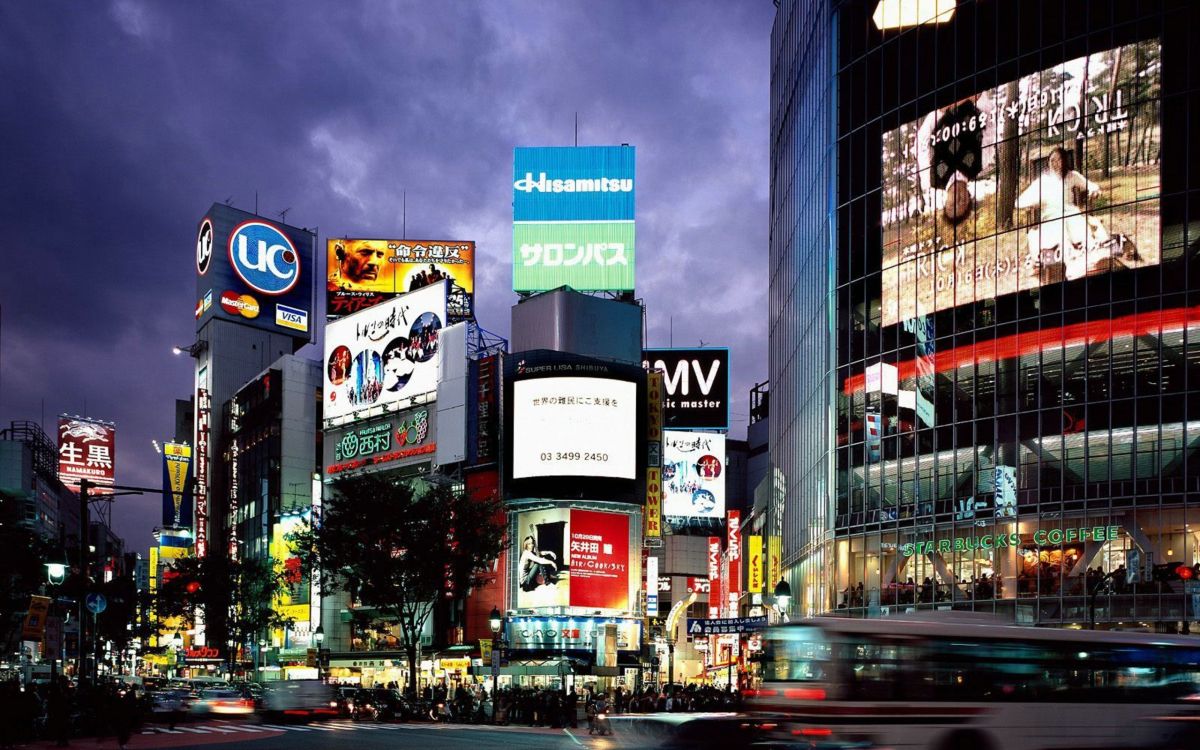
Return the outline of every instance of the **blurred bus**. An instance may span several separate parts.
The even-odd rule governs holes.
[[[868,741],[885,747],[939,750],[1022,750],[1200,747],[1200,638],[1128,632],[1102,632],[1013,626],[987,614],[942,612],[937,614],[862,620],[831,617],[815,618],[769,629],[764,637],[762,687],[747,692],[747,708],[775,718],[786,734]]]

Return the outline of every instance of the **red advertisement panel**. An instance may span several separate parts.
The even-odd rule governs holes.
[[[730,509],[727,513],[727,544],[729,565],[728,588],[729,594],[741,594],[741,544],[740,511]]]
[[[75,417],[62,416],[59,420],[58,433],[59,477],[62,482],[73,489],[78,489],[79,481],[83,479],[102,485],[111,485],[115,483],[115,426],[110,423]]]
[[[569,544],[571,567],[570,605],[580,607],[629,610],[629,515],[572,509],[570,513]]]
[[[708,540],[708,575],[710,587],[709,594],[709,617],[719,617],[719,612],[722,602],[720,580],[721,556],[721,542],[720,537],[710,536]]]

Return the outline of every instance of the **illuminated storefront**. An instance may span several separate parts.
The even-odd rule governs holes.
[[[1200,112],[1200,90],[1186,75],[1199,10],[1192,4],[1085,6],[1055,1],[1018,6],[987,0],[967,0],[942,18],[880,26],[872,4],[783,3],[777,18],[772,227],[772,454],[785,509],[783,564],[804,616],[826,611],[866,618],[919,608],[985,610],[1035,625],[1149,626],[1170,631],[1197,619],[1192,571],[1200,570],[1199,397],[1190,394],[1200,377],[1200,309],[1188,295],[1200,278],[1199,169],[1187,152],[1189,112]],[[819,126],[804,141],[788,129],[788,83],[804,93]],[[824,271],[806,263],[822,235],[836,249]],[[809,24],[823,26],[821,43],[801,49]],[[813,183],[828,189],[828,199],[804,191]],[[829,362],[829,368],[808,367],[814,356]]]

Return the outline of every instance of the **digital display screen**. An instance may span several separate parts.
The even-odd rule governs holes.
[[[1080,57],[959,100],[882,135],[882,325],[887,325],[950,308],[1064,281],[1158,264],[1161,258],[1159,206],[1160,180],[1160,43],[1154,39]]]
[[[513,479],[562,476],[590,476],[633,480],[636,476],[637,385],[632,382],[590,377],[548,377],[517,381],[513,389]]]

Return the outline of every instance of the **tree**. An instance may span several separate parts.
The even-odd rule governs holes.
[[[4,653],[10,653],[12,644],[19,633],[33,595],[38,594],[47,582],[45,562],[48,558],[49,546],[37,533],[10,520],[1,520],[0,525],[0,647],[6,648]]]
[[[236,646],[257,641],[262,632],[289,626],[293,620],[280,614],[275,605],[288,586],[286,572],[268,559],[254,558],[232,560],[224,556],[210,555],[204,558],[183,558],[176,560],[159,591],[157,611],[160,618],[183,617],[193,621],[198,609],[206,613],[225,612],[230,643],[229,660],[233,664]]]
[[[475,578],[497,558],[505,545],[505,526],[502,507],[495,497],[484,500],[468,498],[465,493],[442,483],[382,474],[370,474],[337,481],[312,526],[300,528],[291,539],[306,568],[319,572],[322,591],[344,591],[361,604],[376,611],[377,619],[396,623],[400,632],[400,643],[409,658],[409,691],[416,692],[418,655],[421,633],[439,598],[449,599],[465,592]]]

